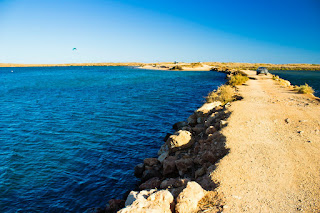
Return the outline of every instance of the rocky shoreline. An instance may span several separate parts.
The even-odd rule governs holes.
[[[210,175],[215,168],[215,164],[229,152],[225,147],[226,138],[221,134],[221,130],[227,125],[227,120],[230,115],[229,107],[230,103],[223,103],[219,101],[215,101],[210,103],[205,103],[184,121],[173,124],[174,134],[168,134],[164,139],[164,143],[158,152],[158,157],[147,158],[141,163],[135,166],[134,171],[134,175],[140,179],[139,187],[124,196],[125,200],[114,199],[110,200],[105,208],[96,208],[88,210],[87,212],[103,213],[112,212],[118,212],[122,213],[129,212],[167,212],[192,212],[209,208],[215,212],[220,212],[223,208],[223,204],[218,193],[214,191],[218,183],[213,182]]]
[[[197,212],[221,212],[229,208],[226,194],[227,190],[221,190],[220,179],[216,179],[217,164],[223,158],[229,153],[229,144],[226,148],[226,137],[231,135],[226,135],[228,128],[228,123],[231,122],[233,117],[229,118],[234,105],[239,105],[240,102],[233,102],[218,96],[224,96],[219,90],[225,86],[221,86],[211,97],[207,97],[208,102],[204,104],[184,121],[178,122],[173,125],[174,134],[167,134],[157,156],[152,158],[147,158],[141,163],[134,167],[134,172],[135,176],[140,179],[139,186],[125,195],[123,200],[115,199],[110,200],[108,205],[104,208],[96,208],[88,210],[88,212],[101,213],[117,212],[121,213],[134,212],[174,212],[178,213]],[[266,83],[270,86],[274,83],[280,86],[281,91],[285,88],[291,91],[295,91],[290,82],[282,79],[278,79],[271,75],[265,77],[263,76],[256,77],[249,71],[244,72],[240,71],[227,76],[230,85],[232,77],[240,75],[251,77],[247,85],[240,88],[246,88],[254,82],[261,82]],[[240,95],[234,91],[232,100],[241,99]],[[304,95],[318,101],[319,99],[311,95]],[[246,134],[252,133],[251,126]],[[237,173],[232,172],[227,174],[233,174],[237,175]],[[271,78],[275,81],[270,82]],[[229,167],[224,165],[224,168]],[[268,104],[268,98],[266,98]]]

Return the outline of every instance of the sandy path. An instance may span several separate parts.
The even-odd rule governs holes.
[[[220,182],[218,190],[224,194],[226,204],[223,212],[320,212],[320,103],[309,96],[298,94],[278,85],[268,76],[256,76],[254,72],[247,73],[258,80],[249,80],[247,84],[239,87],[239,92],[245,99],[233,103],[230,109],[232,113],[227,127],[222,130],[227,139],[226,146],[230,149],[230,153],[220,161],[216,170],[212,175],[214,180]]]

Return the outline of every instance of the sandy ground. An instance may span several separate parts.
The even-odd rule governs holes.
[[[223,194],[225,201],[224,212],[320,212],[320,102],[310,96],[298,94],[291,90],[280,86],[268,76],[256,76],[254,72],[247,71],[249,75],[258,80],[250,80],[244,85],[239,87],[239,91],[244,100],[234,102],[230,108],[232,112],[227,126],[222,132],[227,138],[226,146],[231,152],[220,161],[217,168],[212,174],[212,178],[219,183],[218,192]]]

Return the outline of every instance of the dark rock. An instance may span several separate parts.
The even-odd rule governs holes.
[[[215,154],[210,151],[205,151],[202,157],[203,160],[211,163],[215,163],[218,159],[218,158]]]
[[[147,181],[139,186],[139,189],[142,190],[157,188],[159,188],[159,187],[161,183],[160,179],[157,177],[153,177],[155,178],[152,178]]]
[[[145,168],[143,163],[139,163],[141,164],[136,165],[134,169],[134,175],[138,178],[142,177],[142,175],[144,171]]]
[[[160,187],[161,189],[172,188],[172,187],[177,188],[182,186],[186,186],[189,181],[191,180],[188,179],[174,178],[171,178],[167,179],[161,182]]]
[[[182,129],[184,127],[188,125],[188,123],[184,121],[180,121],[182,122],[178,122],[173,125],[173,129],[177,131]]]
[[[125,201],[123,200],[111,199],[113,200],[109,200],[109,205],[107,207],[105,212],[108,213],[115,213],[121,209],[124,208],[125,204]]]
[[[164,138],[164,142],[166,142],[171,135],[170,133],[167,133],[165,137]]]
[[[158,177],[161,178],[162,176],[160,172],[156,170],[145,170],[143,173],[141,180],[143,182],[144,182],[154,177]]]
[[[169,174],[174,173],[176,171],[176,167],[175,160],[176,162],[176,157],[172,156],[170,156],[166,158],[163,162],[163,175],[165,176]]]
[[[199,134],[205,130],[204,125],[202,124],[197,124],[196,126],[191,129],[195,132],[195,134],[199,135],[197,134]]]
[[[175,161],[176,166],[179,172],[180,177],[181,176],[185,174],[189,168],[192,168],[193,164],[193,159],[191,158],[183,158],[185,159],[180,159]]]
[[[188,119],[188,124],[192,126],[196,125],[197,123],[197,117],[195,113],[191,115],[190,115]]]
[[[207,135],[212,134],[217,131],[215,127],[214,126],[210,126],[206,129],[206,133]]]
[[[159,163],[158,159],[156,158],[146,158],[145,160],[144,158],[144,163],[146,166],[150,166],[151,167]]]

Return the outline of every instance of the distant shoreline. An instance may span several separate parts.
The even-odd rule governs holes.
[[[209,70],[218,71],[227,71],[250,70],[255,70],[259,67],[265,67],[271,70],[285,70],[316,71],[320,71],[320,64],[280,64],[258,63],[248,63],[226,62],[198,62],[194,63],[174,62],[147,63],[133,62],[123,62],[121,63],[76,63],[54,64],[26,64],[4,63],[0,63],[0,67],[61,67],[84,66],[130,66],[137,67],[145,69],[164,70],[172,70],[197,71],[211,71]]]

